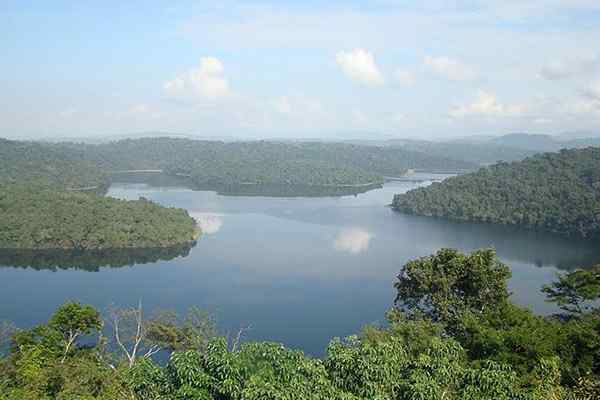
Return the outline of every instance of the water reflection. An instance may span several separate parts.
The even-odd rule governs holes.
[[[344,251],[353,254],[361,253],[368,250],[370,241],[371,241],[373,234],[361,228],[349,228],[341,231],[336,237],[334,243],[334,248],[339,251]]]
[[[201,230],[202,234],[211,235],[217,233],[221,228],[223,224],[223,221],[220,215],[211,213],[190,212],[190,216],[192,216],[196,221]]]
[[[45,250],[24,250],[0,249],[0,267],[29,268],[36,270],[50,270],[54,271],[72,269],[96,272],[104,267],[115,268],[173,260],[178,257],[185,257],[189,255],[191,249],[196,243],[170,247],[160,248],[118,249],[94,250],[63,250],[59,249]]]

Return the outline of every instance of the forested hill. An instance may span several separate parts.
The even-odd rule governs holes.
[[[67,189],[71,188],[96,187],[101,188],[107,185],[107,176],[95,163],[85,159],[84,152],[80,149],[59,144],[13,141],[0,138],[0,183],[30,183]]]
[[[198,233],[194,219],[189,216],[185,210],[165,208],[146,200],[128,201],[80,193],[59,191],[33,185],[0,185],[0,248],[41,249],[73,249],[142,248],[168,247],[193,242],[197,237]]]
[[[400,176],[408,169],[417,169],[453,171],[475,169],[477,164],[454,160],[399,148],[354,145],[350,144],[310,142],[306,143],[257,141],[249,142],[228,142],[165,138],[140,138],[95,145],[72,143],[60,143],[56,144],[0,140],[0,183],[35,183],[59,188],[106,187],[110,173],[127,170],[162,170],[167,173],[183,175],[201,185],[268,184],[327,186],[359,186],[383,183],[384,176]]]
[[[503,163],[481,169],[477,172],[452,178],[425,188],[420,188],[394,197],[392,205],[396,210],[420,215],[446,217],[459,220],[480,221],[516,225],[570,235],[596,239],[600,239],[600,148],[564,150],[558,153],[547,153],[533,156],[521,162]]]
[[[122,170],[161,169],[166,172],[190,175],[196,183],[238,184],[243,183],[271,184],[338,185],[368,184],[382,181],[384,176],[399,176],[408,169],[449,170],[467,170],[476,168],[476,164],[397,148],[366,146],[338,143],[302,142],[274,142],[264,141],[242,142],[228,142],[165,138],[148,138],[121,141],[98,145],[84,145],[86,156],[89,160],[109,171]]]

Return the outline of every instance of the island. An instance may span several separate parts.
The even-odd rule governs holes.
[[[142,198],[134,201],[121,200],[92,194],[54,190],[42,185],[0,185],[0,249],[70,249],[145,248],[168,247],[193,242],[199,237],[199,230],[194,219],[183,209],[167,208]]]

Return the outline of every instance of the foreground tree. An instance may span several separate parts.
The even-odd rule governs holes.
[[[406,314],[415,316],[422,315],[427,317],[434,321],[449,324],[457,321],[465,311],[483,314],[507,303],[509,295],[507,288],[507,281],[510,276],[510,269],[498,260],[493,249],[477,250],[470,254],[463,254],[453,249],[441,249],[435,255],[424,257],[408,262],[403,268],[394,286],[397,290],[395,304]]]
[[[598,300],[600,300],[600,264],[588,269],[581,269],[565,274],[559,276],[558,281],[551,283],[553,284],[543,286],[542,291],[548,296],[548,301],[556,303],[562,309],[570,313],[581,315],[583,313],[589,311],[598,306]]]
[[[148,339],[160,347],[170,351],[179,351],[196,350],[200,352],[204,352],[209,341],[218,335],[215,319],[211,314],[197,307],[191,307],[184,318],[180,320],[176,312],[170,311],[159,312],[150,319],[147,324],[147,335]]]
[[[59,332],[62,337],[64,344],[64,350],[61,362],[63,364],[71,348],[81,336],[89,334],[101,329],[103,325],[99,312],[89,305],[82,305],[78,302],[72,301],[61,305],[51,318],[48,324],[50,328]]]
[[[140,301],[137,307],[121,308],[111,307],[109,310],[109,320],[113,329],[114,340],[127,360],[129,367],[132,367],[140,356],[143,358],[149,358],[161,350],[159,344],[150,339],[148,327],[149,323],[144,317],[142,302]]]

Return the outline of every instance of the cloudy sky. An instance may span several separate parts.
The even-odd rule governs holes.
[[[268,137],[337,137],[347,135],[432,138],[516,132],[554,133],[578,130],[600,131],[600,0],[476,0],[392,1],[312,0],[176,1],[36,1],[4,0],[0,6],[0,136],[15,138],[59,136],[110,135],[146,131],[162,131],[245,138]]]

